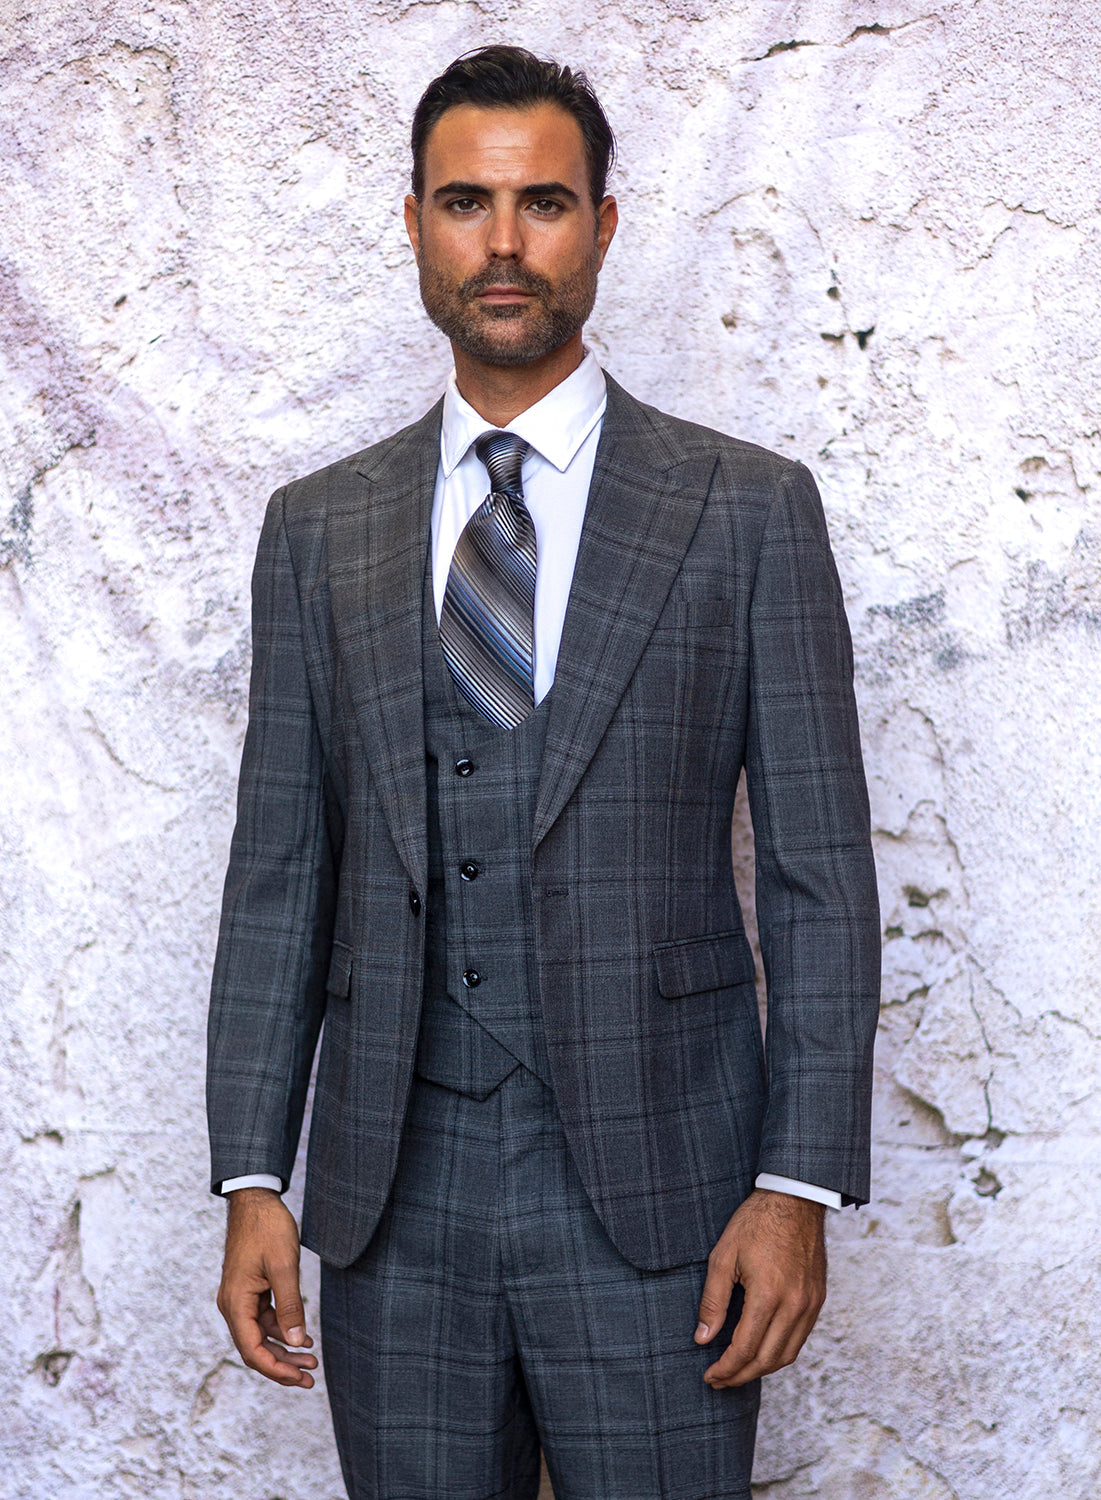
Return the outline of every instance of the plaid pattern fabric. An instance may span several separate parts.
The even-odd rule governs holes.
[[[867,1198],[872,1046],[878,1005],[879,923],[847,627],[820,502],[808,471],[773,454],[643,407],[612,382],[558,662],[535,811],[531,876],[536,962],[555,1099],[582,1183],[613,1244],[636,1267],[662,1268],[704,1259],[759,1169]],[[324,1017],[308,1165],[302,1237],[330,1263],[348,1265],[362,1252],[381,1214],[395,1166],[412,1071],[422,990],[427,847],[420,605],[439,437],[439,406],[405,432],[276,493],[265,521],[254,579],[254,654],[250,713],[212,996],[208,1083],[214,1180],[258,1171],[289,1177],[318,1030]],[[757,910],[769,995],[768,1037],[762,1053],[748,948],[732,874],[729,841],[734,792],[744,763],[757,847]]]
[[[349,1500],[536,1500],[541,1444],[558,1500],[748,1500],[760,1382],[735,1390],[711,1391],[702,1374],[731,1337],[735,1313],[710,1349],[692,1342],[706,1265],[696,1264],[661,1272],[639,1271],[624,1261],[606,1237],[579,1180],[548,1089],[521,1067],[483,1102],[416,1080],[391,1197],[369,1248],[349,1269],[322,1266],[321,1350]]]

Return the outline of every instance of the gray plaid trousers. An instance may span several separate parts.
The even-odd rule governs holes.
[[[577,1175],[549,1089],[521,1066],[483,1101],[416,1079],[392,1193],[370,1246],[350,1268],[322,1267],[321,1347],[342,1465],[352,1500],[535,1500],[542,1444],[557,1500],[748,1500],[760,1384],[712,1392],[702,1374],[730,1339],[739,1302],[712,1345],[701,1349],[693,1341],[706,1265],[695,1263],[665,1271],[640,1271],[624,1260],[605,1234]]]

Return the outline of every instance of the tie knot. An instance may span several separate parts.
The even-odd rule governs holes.
[[[523,460],[531,447],[527,442],[511,432],[496,430],[482,434],[475,442],[476,454],[486,467],[489,474],[492,490],[522,495],[521,473]]]

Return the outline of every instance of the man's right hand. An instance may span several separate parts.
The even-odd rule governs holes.
[[[296,1223],[277,1192],[261,1187],[245,1187],[230,1193],[223,1272],[217,1303],[244,1363],[278,1384],[309,1389],[315,1384],[310,1371],[318,1366],[317,1358],[307,1351],[314,1341],[307,1335],[299,1285],[299,1241]]]

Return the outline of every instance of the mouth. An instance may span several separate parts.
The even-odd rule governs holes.
[[[484,304],[491,305],[505,305],[518,304],[531,300],[532,294],[519,287],[510,285],[494,285],[476,294],[476,299]]]

